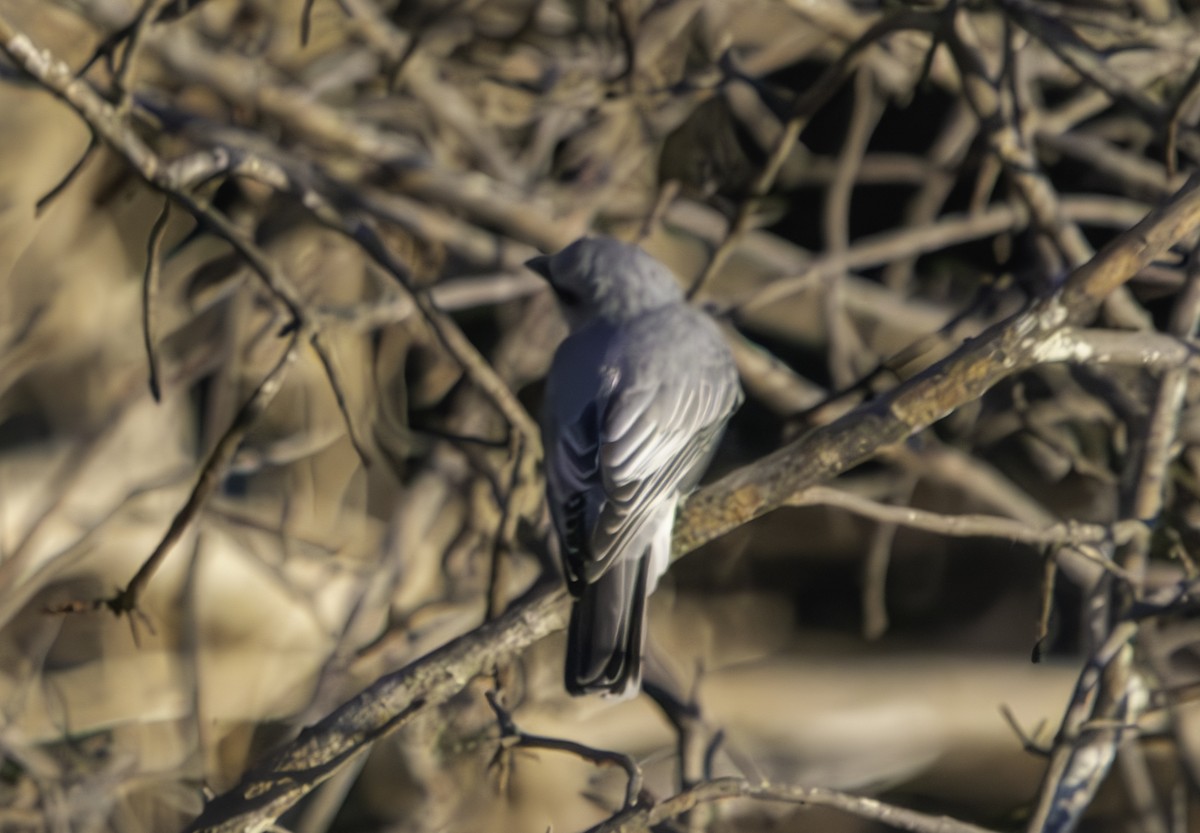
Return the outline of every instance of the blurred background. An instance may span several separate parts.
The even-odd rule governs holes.
[[[481,355],[516,402],[536,416],[543,372],[564,329],[547,290],[520,263],[592,230],[642,242],[726,325],[748,392],[709,478],[737,469],[900,383],[1058,284],[1068,271],[1179,188],[1196,161],[1198,35],[1188,3],[922,4],[753,0],[178,0],[0,0],[0,16],[113,103],[135,137],[172,168],[179,190],[220,213],[287,281],[309,324],[287,364],[290,312],[228,237],[152,187],[65,105],[7,59],[0,64],[0,830],[175,831],[269,751],[376,679],[479,625],[544,575],[546,522],[530,449],[464,356]],[[956,536],[837,505],[829,498],[772,512],[677,562],[651,602],[651,677],[697,707],[713,774],[854,791],[1002,831],[1025,826],[1046,767],[1002,713],[1038,744],[1052,744],[1092,640],[1084,628],[1088,580],[1047,570],[1058,548],[999,536]],[[619,704],[564,695],[560,633],[378,743],[281,820],[294,831],[584,830],[620,809],[625,776],[556,751],[504,750],[485,692],[495,690],[522,730],[632,754],[658,799],[679,789],[678,733],[648,696]],[[1123,518],[1161,368],[1139,356],[1108,364],[1043,366],[1018,376],[836,482],[838,491],[874,504],[1008,519],[1035,530],[1070,520],[1107,529]],[[1082,823],[1085,831],[1197,830],[1196,624],[1185,609],[1143,623],[1135,663],[1150,685],[1151,705]],[[1149,587],[1188,580],[1198,528],[1196,388],[1187,387],[1147,572]],[[1105,306],[1098,328],[1166,332],[1188,279],[1181,253],[1151,265]],[[692,815],[689,829],[867,831],[884,827],[827,810],[739,800]],[[234,451],[127,617],[95,605],[122,588],[159,544],[230,426],[239,426]],[[280,387],[244,425],[237,417],[267,377]],[[383,263],[354,225],[370,227],[393,261]],[[162,396],[150,392],[151,354]]]

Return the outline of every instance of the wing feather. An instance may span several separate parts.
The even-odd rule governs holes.
[[[645,526],[665,500],[673,501],[693,488],[714,450],[726,420],[740,402],[741,394],[733,369],[721,367],[725,374],[713,373],[710,365],[685,365],[681,372],[661,375],[649,401],[641,391],[627,400],[619,388],[608,402],[599,440],[599,471],[605,496],[590,538],[590,557],[583,574],[591,579],[602,574],[612,563],[648,533]]]

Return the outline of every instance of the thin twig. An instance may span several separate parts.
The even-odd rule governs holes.
[[[497,496],[501,511],[500,518],[494,537],[490,561],[485,614],[485,621],[493,618],[503,609],[506,586],[505,560],[510,557],[515,538],[517,522],[520,516],[514,505],[521,478],[525,473],[524,461],[525,449],[522,435],[514,431],[510,456],[511,471],[504,493]]]
[[[93,129],[89,134],[89,141],[87,146],[64,176],[48,191],[35,202],[35,216],[40,216],[49,205],[71,184],[80,173],[85,165],[92,157],[99,146],[99,138]]]
[[[133,105],[133,86],[135,81],[137,66],[142,53],[144,35],[151,24],[157,21],[163,10],[172,0],[144,0],[141,8],[135,17],[133,22],[127,29],[127,41],[125,51],[113,74],[113,87],[117,94],[117,111],[123,115],[131,110]]]
[[[118,616],[138,611],[140,599],[151,579],[174,546],[193,523],[219,485],[241,441],[270,403],[282,384],[288,368],[294,359],[298,342],[298,331],[293,331],[277,362],[262,380],[239,410],[202,465],[195,484],[187,500],[174,517],[168,529],[150,555],[124,588],[113,597],[97,602],[96,607],[103,605]]]
[[[627,776],[627,784],[623,808],[637,807],[641,802],[643,778],[642,770],[631,757],[621,753],[599,749],[569,740],[525,733],[518,728],[510,713],[501,706],[494,691],[486,691],[485,696],[497,719],[501,732],[501,746],[496,752],[497,760],[507,749],[516,748],[544,749],[572,754],[588,762],[603,766],[616,766],[624,770]]]
[[[883,504],[840,489],[824,486],[813,486],[789,498],[787,504],[793,506],[821,505],[853,512],[881,523],[899,525],[943,535],[958,537],[994,537],[1039,546],[1070,544],[1077,546],[1111,540],[1113,533],[1109,526],[1071,521],[1040,529],[1032,527],[1026,522],[1003,517],[974,514],[966,515],[948,515],[901,505]]]
[[[155,401],[161,401],[161,388],[156,345],[158,340],[154,325],[161,268],[161,247],[170,216],[171,198],[164,197],[163,206],[150,232],[147,245],[146,264],[143,279],[142,312],[142,327],[144,344],[147,356],[150,392]]]
[[[309,335],[309,342],[321,363],[331,387],[340,414],[347,431],[347,435],[358,457],[364,468],[371,468],[371,457],[357,429],[352,411],[347,400],[345,389],[341,383],[331,351],[318,329],[314,328]]]
[[[626,811],[590,829],[587,833],[631,833],[648,830],[682,815],[700,805],[735,798],[744,798],[832,808],[853,816],[914,833],[989,833],[984,828],[944,816],[933,816],[888,804],[877,800],[821,787],[810,788],[769,784],[753,784],[740,778],[723,778],[705,782],[649,807]]]

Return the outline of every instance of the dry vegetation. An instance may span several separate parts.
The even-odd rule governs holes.
[[[319,830],[659,830],[1182,831],[1200,828],[1200,662],[1193,554],[1200,542],[1200,389],[1189,376],[1200,309],[1200,186],[1187,178],[1200,158],[1200,32],[1182,1],[912,3],[779,0],[0,0],[0,669],[0,829],[30,831]],[[628,703],[567,699],[560,683],[565,597],[547,552],[536,422],[540,379],[563,328],[547,292],[521,262],[591,231],[637,240],[670,265],[726,326],[748,392],[711,477],[679,517],[676,565],[654,600],[648,693]]]

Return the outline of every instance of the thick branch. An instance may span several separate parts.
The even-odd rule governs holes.
[[[1095,311],[1095,304],[1065,305],[1065,297],[1093,298],[1097,285],[1118,285],[1200,222],[1200,181],[1193,180],[1168,204],[1119,237],[1070,278],[1062,294],[1050,298],[984,333],[938,364],[877,401],[866,404],[841,419],[734,473],[696,494],[682,510],[676,526],[675,551],[679,556],[751,519],[789,502],[803,488],[831,478],[980,396],[1000,380],[1039,361],[1038,345],[1055,330],[1086,321]],[[542,588],[501,616],[392,675],[382,678],[243,778],[238,787],[214,800],[189,831],[230,831],[244,829],[251,819],[274,819],[332,773],[347,757],[426,707],[436,706],[463,689],[471,679],[566,625],[566,594]]]

